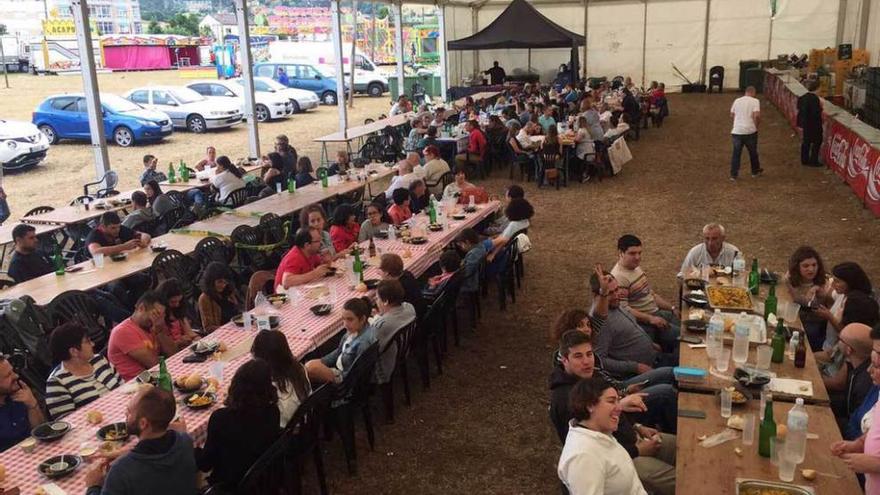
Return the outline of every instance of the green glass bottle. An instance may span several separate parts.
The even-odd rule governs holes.
[[[772,353],[771,360],[774,363],[783,363],[784,360],[786,343],[784,322],[783,318],[779,318],[776,329],[771,342]]]
[[[288,179],[287,185],[287,189],[288,193],[292,194],[295,193],[296,187],[296,183],[293,177],[292,177]]]
[[[777,432],[776,424],[773,418],[773,404],[772,395],[768,394],[765,406],[764,418],[760,424],[759,429],[759,445],[758,449],[760,457],[771,458],[771,447],[770,445],[771,439],[775,439]]]
[[[176,181],[174,168],[172,162],[169,162],[169,166],[168,170],[167,179],[169,183],[175,183]]]
[[[752,295],[756,295],[759,293],[760,283],[760,275],[758,266],[758,262],[757,258],[753,258],[752,266],[748,278],[748,287]]]
[[[53,263],[55,270],[55,275],[61,276],[65,274],[65,266],[61,252],[61,248],[59,244],[56,243],[55,247],[55,251],[53,257]]]
[[[172,379],[170,374],[167,368],[164,356],[159,356],[159,371],[158,384],[159,388],[166,390],[173,393],[172,384]]]
[[[321,184],[323,188],[327,188],[329,184],[328,181],[328,177],[327,168],[323,167],[319,169],[318,174],[321,181]]]
[[[364,279],[363,274],[363,265],[360,256],[360,251],[359,247],[355,245],[353,251],[354,249],[354,254],[353,271],[358,274],[359,280],[362,283]]]
[[[437,222],[437,214],[435,206],[433,196],[429,200],[428,213],[431,225],[435,225]]]
[[[775,283],[771,283],[769,290],[769,292],[764,304],[764,317],[766,321],[770,314],[773,314],[778,316],[777,311],[777,297],[775,291]]]

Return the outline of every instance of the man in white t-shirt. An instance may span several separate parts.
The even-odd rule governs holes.
[[[709,223],[703,227],[702,231],[704,242],[697,245],[690,249],[681,266],[678,277],[688,278],[693,270],[699,271],[703,265],[708,266],[713,265],[730,266],[738,251],[737,247],[725,241],[726,233],[724,226],[718,223]]]
[[[731,132],[733,140],[733,152],[731,161],[730,180],[735,181],[738,176],[743,145],[748,149],[752,176],[757,177],[764,173],[760,166],[757,147],[758,141],[757,130],[760,118],[760,101],[755,97],[756,91],[752,85],[746,88],[745,95],[735,100],[731,107],[730,114],[733,120],[733,127]]]

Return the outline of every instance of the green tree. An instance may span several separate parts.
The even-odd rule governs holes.
[[[168,27],[165,31],[166,34],[173,34],[189,36],[199,36],[199,17],[194,14],[188,14],[178,13],[168,20]]]
[[[147,29],[147,34],[163,34],[163,30],[158,21],[154,20],[150,20]]]
[[[383,5],[378,8],[376,17],[378,18],[376,19],[383,19],[387,18],[390,14],[389,9],[384,5]]]
[[[199,31],[200,36],[205,38],[209,38],[213,39],[214,35],[213,31],[207,26],[203,26]]]

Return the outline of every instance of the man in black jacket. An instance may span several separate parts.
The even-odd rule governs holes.
[[[625,448],[632,458],[641,481],[650,492],[665,495],[673,495],[675,491],[675,452],[676,437],[636,423],[631,423],[626,414],[622,414],[614,437]],[[595,370],[595,362],[589,335],[576,329],[564,333],[560,340],[561,366],[555,366],[550,378],[550,418],[560,439],[564,444],[566,437],[570,418],[569,393],[571,389],[579,380],[592,377]],[[643,412],[647,409],[643,401],[644,394],[630,394],[621,399],[620,404],[625,413]]]
[[[816,167],[822,166],[819,162],[819,150],[823,139],[822,118],[822,108],[821,99],[815,94],[819,86],[818,81],[812,80],[807,82],[807,88],[809,92],[799,97],[798,102],[797,126],[802,129],[801,161],[802,165]]]

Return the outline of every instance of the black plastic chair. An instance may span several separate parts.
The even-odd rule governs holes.
[[[725,70],[723,66],[712,66],[709,71],[709,82],[707,92],[711,94],[713,86],[718,88],[718,93],[723,93],[723,86],[724,76]]]
[[[556,168],[557,170],[557,176],[555,180],[557,190],[559,189],[562,178],[562,171],[559,166],[559,165],[563,160],[560,154],[556,151],[544,150],[537,154],[537,164],[536,179],[539,188],[545,183],[545,170]]]
[[[231,487],[225,484],[219,484],[213,485],[203,493],[214,495],[246,495],[259,493],[264,494],[278,494],[287,493],[288,481],[288,473],[285,467],[285,458],[290,441],[290,432],[284,431],[279,437],[250,467],[236,487]]]
[[[16,300],[12,300],[2,313],[0,329],[0,337],[3,343],[5,353],[10,354],[17,349],[28,353],[30,360],[28,366],[37,378],[38,388],[41,392],[54,364],[48,343],[49,333],[54,326],[46,309],[37,305],[28,295]]]
[[[246,225],[240,225],[234,229],[230,235],[234,245],[239,265],[253,272],[261,270],[275,269],[280,261],[280,255],[275,251],[283,248],[279,245],[269,245],[263,244],[263,235],[260,229]]]
[[[28,217],[50,212],[54,211],[54,207],[48,206],[39,206],[34,208],[33,208],[23,215],[24,217]]]
[[[215,237],[205,237],[198,242],[194,249],[195,254],[202,270],[210,263],[215,261],[227,265],[231,263],[234,256],[234,252],[229,245],[229,244]]]
[[[294,472],[297,477],[296,483],[292,487],[295,494],[301,493],[303,465],[308,455],[312,456],[315,467],[321,494],[326,495],[328,490],[321,449],[321,425],[330,405],[333,389],[332,385],[325,384],[313,391],[300,405],[286,426],[285,430],[291,432],[288,456],[295,467]]]
[[[442,194],[443,191],[448,184],[454,182],[454,173],[450,171],[443,174],[437,181],[433,182],[425,182],[426,187],[431,193],[435,192],[435,188],[439,187],[439,191],[437,191],[437,194]]]
[[[365,425],[370,449],[374,450],[375,440],[369,401],[371,387],[370,383],[379,354],[378,343],[374,343],[359,356],[351,366],[341,384],[334,388],[333,401],[331,408],[333,425],[341,438],[350,475],[355,475],[357,470],[354,415],[357,409],[361,410]]]
[[[182,191],[172,189],[164,192],[164,193],[171,201],[176,207],[188,207],[186,196]]]
[[[37,250],[45,256],[50,256],[54,254],[55,245],[61,246],[62,250],[69,239],[67,233],[62,229],[53,233],[49,233],[38,236],[39,244]],[[48,206],[38,206],[28,211],[23,217],[25,218],[54,211],[54,207]]]
[[[151,276],[154,287],[162,281],[169,279],[177,279],[180,284],[184,296],[189,299],[194,299],[198,297],[199,291],[194,279],[196,274],[195,265],[192,259],[180,252],[175,250],[167,250],[158,254],[154,259],[151,266]]]
[[[49,316],[53,326],[69,322],[76,322],[85,327],[88,335],[94,344],[96,349],[102,349],[106,347],[109,337],[109,328],[105,325],[98,305],[94,298],[86,292],[77,290],[70,290],[57,295],[47,306]]]
[[[391,340],[381,349],[380,358],[387,352],[395,352],[395,364],[387,382],[378,384],[385,407],[387,417],[390,422],[394,422],[394,389],[393,384],[395,376],[400,375],[403,381],[406,406],[411,405],[411,395],[408,377],[408,368],[407,364],[411,348],[417,329],[417,321],[415,320],[397,330]]]
[[[111,192],[114,192],[119,180],[117,171],[112,170],[105,173],[103,177],[96,182],[88,183],[83,186],[83,194],[87,196],[91,195],[89,191],[89,186],[99,186],[104,185],[104,187],[99,189],[94,193],[94,197],[101,198],[112,195]]]
[[[158,217],[158,224],[156,228],[156,234],[160,233],[163,234],[169,232],[173,229],[182,227],[184,222],[183,221],[187,213],[186,207],[178,206],[166,212]]]
[[[222,203],[225,207],[226,206],[233,208],[237,208],[247,203],[248,197],[248,192],[246,187],[244,188],[237,189],[229,193],[229,194]]]

